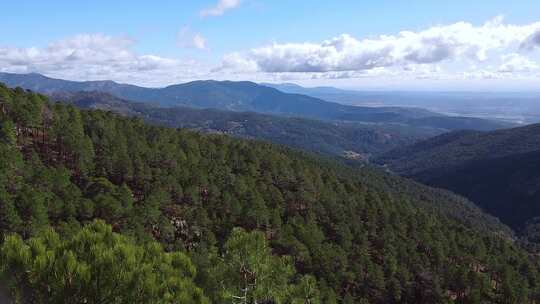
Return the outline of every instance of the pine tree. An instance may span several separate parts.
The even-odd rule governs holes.
[[[12,281],[25,294],[17,294],[18,300],[24,303],[172,303],[201,304],[208,303],[202,292],[193,282],[196,271],[188,257],[181,253],[165,253],[157,243],[149,243],[143,247],[135,244],[130,240],[113,232],[110,226],[98,221],[85,227],[67,239],[63,239],[55,231],[47,230],[25,242],[17,235],[8,236],[0,249],[2,267],[9,275]]]

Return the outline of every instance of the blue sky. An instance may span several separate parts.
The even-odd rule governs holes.
[[[405,1],[287,1],[271,0],[149,1],[37,1],[19,0],[3,3],[2,26],[0,30],[0,71],[15,72],[38,72],[55,77],[82,80],[104,78],[150,86],[160,86],[178,82],[207,78],[283,82],[295,82],[306,85],[331,85],[350,88],[487,90],[494,87],[506,90],[528,90],[538,87],[540,71],[540,42],[536,43],[536,34],[540,34],[539,3],[531,0],[509,2],[500,0],[456,1],[411,0]],[[491,40],[477,42],[481,36],[490,36]],[[415,35],[400,35],[405,30]]]

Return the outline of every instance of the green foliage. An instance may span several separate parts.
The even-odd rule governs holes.
[[[39,125],[42,121],[41,113],[43,104],[43,97],[39,95],[32,93],[27,94],[26,96],[22,89],[16,88],[14,96],[13,101],[11,105],[11,111],[14,121],[20,125],[27,127],[31,127]]]
[[[2,235],[10,235],[4,245],[6,272],[14,276],[19,297],[40,303],[46,296],[58,300],[82,295],[91,299],[112,295],[114,303],[144,303],[173,301],[170,297],[187,296],[180,303],[204,300],[198,286],[216,303],[232,302],[234,296],[249,303],[431,303],[467,302],[516,303],[531,298],[540,291],[537,258],[513,243],[508,228],[481,213],[479,209],[448,193],[435,190],[367,168],[352,168],[269,144],[146,125],[138,118],[123,118],[104,111],[84,111],[43,100],[40,111],[32,111],[34,95],[20,90],[8,90],[0,86],[0,96],[7,95],[22,109],[30,109],[24,113],[8,110],[1,121],[13,121],[17,139],[0,141],[0,226]],[[131,293],[136,287],[143,291],[144,300]],[[97,218],[106,221],[111,227],[99,222],[80,228]],[[195,268],[188,266],[186,256],[190,256]],[[40,125],[27,125],[29,120]]]
[[[5,232],[14,231],[20,231],[21,229],[22,221],[9,194],[3,189],[1,189],[0,192],[0,238]]]
[[[165,253],[157,243],[150,243],[140,247],[127,238],[115,233],[104,222],[98,221],[83,228],[74,234],[67,237],[62,237],[52,230],[45,231],[37,236],[24,241],[17,235],[8,236],[1,248],[2,268],[18,291],[22,291],[17,296],[18,300],[29,303],[208,303],[200,289],[196,287],[192,281],[196,274],[195,268],[186,255],[179,253]]]
[[[289,284],[294,274],[294,269],[289,258],[273,256],[267,244],[264,234],[260,232],[247,233],[241,227],[233,230],[229,238],[224,246],[225,253],[223,258],[223,262],[218,264],[216,270],[222,277],[220,280],[223,289],[222,293],[223,301],[235,303],[259,303],[264,302],[283,303],[291,297],[289,288]]]

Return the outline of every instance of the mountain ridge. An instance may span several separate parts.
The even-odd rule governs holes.
[[[0,73],[0,81],[10,86],[19,86],[42,93],[50,93],[66,91],[104,91],[125,99],[141,102],[150,102],[157,103],[163,106],[187,106],[201,108],[214,108],[222,110],[243,111],[250,111],[267,114],[325,120],[350,121],[374,123],[386,122],[410,124],[451,130],[469,128],[481,130],[491,130],[510,126],[503,122],[472,118],[459,118],[447,116],[421,109],[390,107],[362,107],[339,104],[304,95],[284,93],[276,89],[249,82],[217,81],[197,81],[169,86],[162,88],[146,88],[107,81],[89,82],[79,82],[58,80],[35,74],[29,75]]]

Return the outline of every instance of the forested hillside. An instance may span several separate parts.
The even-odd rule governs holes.
[[[540,150],[540,123],[517,128],[497,130],[490,132],[460,131],[452,132],[428,139],[409,146],[398,148],[379,157],[379,162],[388,164],[398,173],[414,174],[437,167],[446,167],[483,159],[491,159],[532,152]]]
[[[540,210],[538,206],[540,199],[540,125],[536,124],[518,128],[486,132],[463,131],[444,134],[410,146],[396,149],[385,154],[376,160],[396,172],[413,178],[429,185],[445,188],[465,196],[472,200],[489,213],[496,216],[534,242],[539,242],[536,216],[540,216]]]
[[[40,94],[0,86],[0,231],[4,240],[0,250],[2,277],[12,289],[15,297],[26,303],[387,303],[532,303],[540,289],[538,259],[515,245],[505,227],[490,220],[472,206],[465,208],[449,194],[443,195],[408,182],[388,182],[389,177],[368,169],[353,169],[274,145],[148,125],[138,118],[126,118],[104,111],[81,111],[72,106],[52,103]],[[461,210],[461,215],[448,211],[457,208]],[[460,220],[474,216],[475,221]]]
[[[251,139],[259,139],[289,146],[304,150],[326,155],[364,160],[397,147],[402,146],[443,133],[443,130],[425,127],[411,127],[401,124],[366,124],[350,122],[331,122],[289,117],[284,117],[248,112],[223,111],[210,109],[197,109],[185,107],[162,108],[151,104],[133,102],[119,98],[107,93],[82,91],[73,93],[65,92],[51,94],[50,98],[56,101],[66,102],[84,109],[99,109],[113,112],[127,116],[135,116],[143,118],[147,122],[177,128],[186,128],[209,133],[216,133]]]

